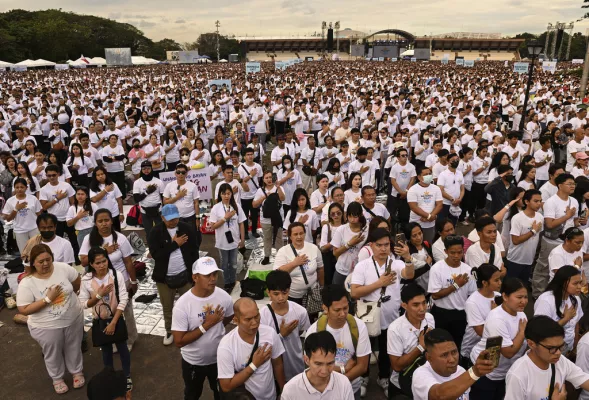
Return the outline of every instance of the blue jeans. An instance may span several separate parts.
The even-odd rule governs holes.
[[[124,342],[116,343],[117,348],[119,353],[123,370],[126,376],[129,377],[131,373],[130,372],[131,361],[130,357],[130,353],[127,346],[126,341]],[[107,345],[101,347],[103,362],[104,366],[114,367],[113,354],[113,350],[112,345]]]
[[[77,236],[77,240],[80,247],[81,248],[85,237],[91,233],[92,228],[87,228],[89,229],[86,229],[78,231]]]
[[[237,256],[238,248],[229,250],[225,250],[219,249],[221,264],[220,268],[223,270],[224,275],[224,279],[225,285],[231,284],[235,283],[236,277],[237,260]]]

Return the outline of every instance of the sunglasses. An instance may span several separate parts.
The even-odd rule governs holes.
[[[180,175],[186,175],[187,173],[186,171],[178,170],[174,172],[177,174]]]
[[[399,158],[407,158],[407,155],[405,154],[401,155],[399,155]]]
[[[342,212],[334,212],[329,214],[331,215],[329,216],[333,217],[337,217],[342,215]]]

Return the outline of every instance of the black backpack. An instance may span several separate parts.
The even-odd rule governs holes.
[[[262,187],[263,193],[267,196],[262,206],[263,217],[271,220],[273,226],[282,226],[283,222],[280,212],[282,208],[282,202],[281,202],[277,192],[272,193],[268,195],[266,194],[266,190]]]

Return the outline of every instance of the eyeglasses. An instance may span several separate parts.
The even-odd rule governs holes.
[[[45,175],[49,178],[58,177],[58,174],[47,174]]]
[[[558,351],[562,353],[566,350],[567,346],[566,342],[559,346],[546,346],[541,343],[536,343],[548,350],[550,354],[554,354]]]
[[[174,172],[177,174],[180,175],[186,175],[187,172],[185,171],[178,170]]]

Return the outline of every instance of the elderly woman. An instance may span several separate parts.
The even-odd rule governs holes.
[[[304,224],[298,221],[290,224],[287,231],[289,246],[285,246],[279,249],[276,255],[274,263],[274,268],[288,272],[291,276],[292,280],[290,291],[289,300],[302,304],[303,297],[310,288],[314,287],[317,281],[322,288],[324,284],[323,258],[320,250],[316,245],[305,240],[306,234],[306,229]]]
[[[66,393],[69,389],[63,379],[66,366],[73,377],[73,388],[80,388],[84,386],[83,363],[81,348],[83,332],[83,315],[82,308],[76,294],[80,286],[80,277],[75,269],[64,263],[54,262],[52,251],[46,244],[39,244],[32,249],[30,255],[30,262],[31,274],[26,276],[19,285],[17,295],[17,304],[19,312],[24,315],[28,316],[28,324],[31,335],[41,346],[48,374],[52,379],[55,392],[59,394]]]

